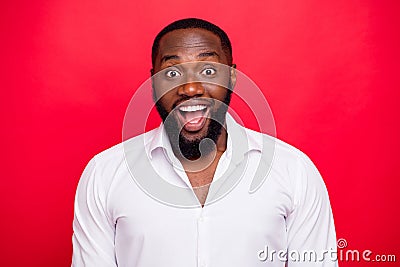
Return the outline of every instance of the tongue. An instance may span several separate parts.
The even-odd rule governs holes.
[[[186,123],[196,123],[202,119],[203,113],[202,111],[195,111],[191,112],[186,112],[185,115]]]
[[[184,119],[185,117],[185,121],[184,128],[189,131],[196,131],[201,129],[203,125],[203,121],[204,117],[203,111],[194,111],[192,112],[185,112]]]

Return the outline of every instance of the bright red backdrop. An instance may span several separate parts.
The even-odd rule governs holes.
[[[267,98],[275,115],[278,137],[306,152],[314,160],[325,180],[330,194],[338,236],[347,239],[349,249],[370,249],[376,254],[397,254],[397,263],[342,263],[341,266],[398,266],[400,241],[398,198],[399,177],[398,162],[400,128],[398,124],[399,90],[399,5],[397,1],[376,1],[346,0],[324,1],[315,0],[295,1],[138,1],[50,1],[10,1],[1,3],[2,58],[1,131],[2,188],[0,196],[2,241],[0,246],[2,266],[68,266],[70,262],[74,194],[79,177],[88,160],[95,154],[121,141],[121,131],[124,112],[134,91],[150,74],[150,49],[154,36],[163,26],[178,18],[197,16],[214,22],[226,30],[232,40],[235,60],[239,68],[257,83]]]

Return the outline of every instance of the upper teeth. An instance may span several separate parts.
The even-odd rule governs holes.
[[[197,111],[205,109],[207,107],[204,105],[195,105],[191,106],[183,106],[179,107],[179,109],[180,111],[189,112]]]

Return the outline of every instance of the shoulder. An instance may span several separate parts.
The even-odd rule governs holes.
[[[311,161],[309,157],[302,151],[296,147],[285,142],[277,138],[274,138],[275,146],[275,152],[276,158],[283,161],[292,162],[296,162],[300,164],[307,164]]]
[[[298,148],[270,135],[254,131],[246,128],[246,132],[250,143],[254,143],[253,147],[257,147],[258,152],[261,153],[261,161],[266,167],[268,169],[275,174],[291,183],[307,183],[306,180],[312,180],[317,183],[323,182],[322,178],[319,173],[319,172],[310,158]]]
[[[262,138],[263,144],[263,148],[261,154],[261,161],[267,166],[268,172],[267,179],[271,179],[285,185],[290,191],[293,197],[293,201],[294,205],[307,202],[306,198],[313,199],[328,199],[328,195],[325,183],[317,168],[310,158],[303,152],[299,149],[275,137],[269,135],[256,132],[249,130],[251,132],[251,136],[258,136]]]

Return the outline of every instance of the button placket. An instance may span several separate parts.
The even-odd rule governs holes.
[[[209,245],[208,238],[208,229],[207,225],[208,223],[208,219],[205,215],[204,212],[204,208],[197,219],[198,233],[198,266],[201,267],[207,267],[208,258],[209,256],[207,252],[209,250],[208,245]]]

